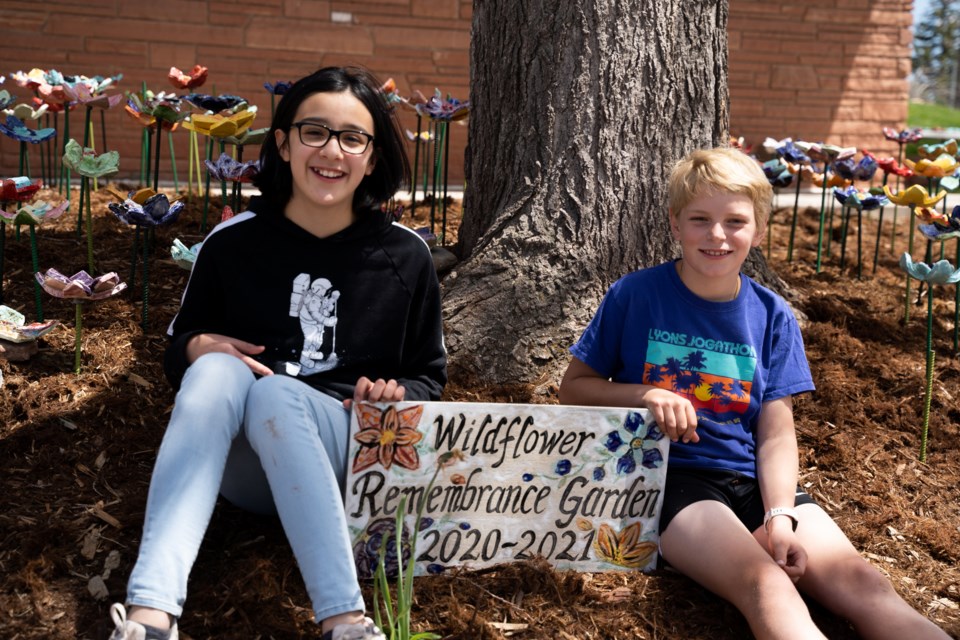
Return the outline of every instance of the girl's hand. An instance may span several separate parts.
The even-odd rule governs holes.
[[[265,347],[261,345],[254,345],[244,341],[219,334],[211,333],[202,333],[194,336],[187,342],[186,353],[188,360],[191,364],[202,355],[214,352],[222,352],[238,358],[244,362],[251,370],[255,374],[263,376],[273,375],[273,370],[251,357],[264,351]]]
[[[804,574],[807,562],[807,554],[794,533],[791,519],[786,517],[778,517],[770,520],[767,532],[767,540],[768,552],[775,561],[787,574],[795,584]]]
[[[354,402],[399,402],[403,400],[405,393],[405,388],[393,379],[388,380],[378,379],[374,382],[365,377],[361,377],[356,384],[353,399],[348,398],[343,401],[344,408],[350,410]]]
[[[686,443],[691,442],[695,443],[699,441],[699,437],[696,432],[697,424],[697,418],[695,410],[691,402],[679,395],[665,389],[653,388],[644,393],[642,405],[650,411],[662,431],[674,442],[681,440]]]

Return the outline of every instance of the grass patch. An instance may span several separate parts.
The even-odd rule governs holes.
[[[960,110],[942,105],[928,103],[910,102],[908,106],[907,123],[909,127],[936,128],[960,128]]]

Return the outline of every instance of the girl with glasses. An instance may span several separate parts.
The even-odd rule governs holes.
[[[240,507],[261,514],[278,514],[297,560],[325,640],[383,640],[383,635],[366,616],[343,509],[350,410],[353,403],[439,399],[446,380],[446,358],[442,340],[439,285],[428,248],[415,233],[395,223],[380,207],[401,188],[409,167],[394,115],[369,72],[350,68],[324,68],[296,82],[280,101],[260,157],[261,169],[254,183],[262,194],[250,200],[249,210],[215,227],[202,246],[170,333],[164,371],[179,393],[151,478],[141,547],[129,582],[126,604],[111,608],[116,627],[110,639],[177,638],[177,620],[183,611],[188,577],[219,494]]]

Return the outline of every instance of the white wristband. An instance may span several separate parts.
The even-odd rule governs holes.
[[[771,519],[778,516],[786,516],[792,519],[793,523],[793,530],[796,531],[798,523],[798,514],[794,508],[782,507],[775,507],[766,512],[763,521],[764,529],[768,531],[768,524]]]

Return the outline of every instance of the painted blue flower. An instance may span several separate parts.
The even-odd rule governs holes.
[[[278,81],[272,84],[268,82],[264,83],[264,88],[271,94],[280,96],[285,94],[292,87],[293,83],[286,81]]]
[[[638,435],[641,426],[646,424],[640,412],[629,412],[626,417],[622,429],[631,435],[629,441],[625,441],[619,431],[610,432],[603,445],[612,453],[617,452],[622,446],[627,445],[626,451],[618,458],[616,468],[618,474],[628,475],[634,472],[637,466],[636,453],[641,452],[641,465],[651,469],[659,467],[663,461],[663,457],[658,448],[647,449],[643,446],[645,442],[655,442],[665,437],[655,422],[649,425],[644,435]]]
[[[567,475],[571,471],[572,465],[571,461],[567,459],[562,459],[556,463],[555,471],[558,475],[562,476]]]
[[[860,192],[855,186],[851,186],[842,189],[835,186],[833,190],[836,200],[845,206],[853,207],[859,210],[872,210],[887,206],[889,202],[885,195],[875,194],[868,192]]]
[[[852,158],[845,159],[836,161],[833,165],[834,171],[843,178],[847,180],[852,180],[869,181],[877,171],[878,167],[877,161],[872,156],[864,155],[856,164]]]
[[[775,188],[782,188],[790,185],[793,180],[793,174],[790,173],[784,161],[779,158],[775,158],[761,164],[761,167],[769,183]]]
[[[443,573],[447,568],[443,565],[432,563],[427,566],[427,572],[432,575],[438,575]]]
[[[525,482],[529,482],[533,480],[533,475],[529,473],[524,473],[522,476],[522,480]]]
[[[470,523],[468,522],[460,522],[458,526],[460,529],[465,531],[470,529],[471,527]]]
[[[931,284],[952,284],[960,282],[960,269],[955,269],[949,261],[945,260],[941,260],[935,263],[931,266],[923,262],[913,262],[910,255],[905,252],[900,259],[900,267],[912,277],[917,280],[924,281]]]
[[[46,140],[54,136],[57,131],[53,128],[32,129],[28,127],[18,118],[12,115],[8,115],[4,124],[0,124],[0,132],[21,142],[28,142],[33,144],[37,144]]]
[[[425,530],[431,527],[434,523],[434,519],[426,516],[422,516],[420,520],[418,530],[421,531]]]
[[[605,476],[605,471],[603,467],[597,466],[593,471],[592,477],[596,481],[602,481]]]
[[[147,199],[141,206],[129,198],[121,204],[111,203],[107,206],[120,220],[131,225],[162,226],[173,222],[177,219],[184,206],[182,201],[178,201],[171,204],[165,194],[157,194]]]
[[[182,98],[196,107],[215,113],[236,108],[242,104],[246,104],[247,101],[241,97],[234,95],[224,94],[217,96],[195,93],[191,93]]]

